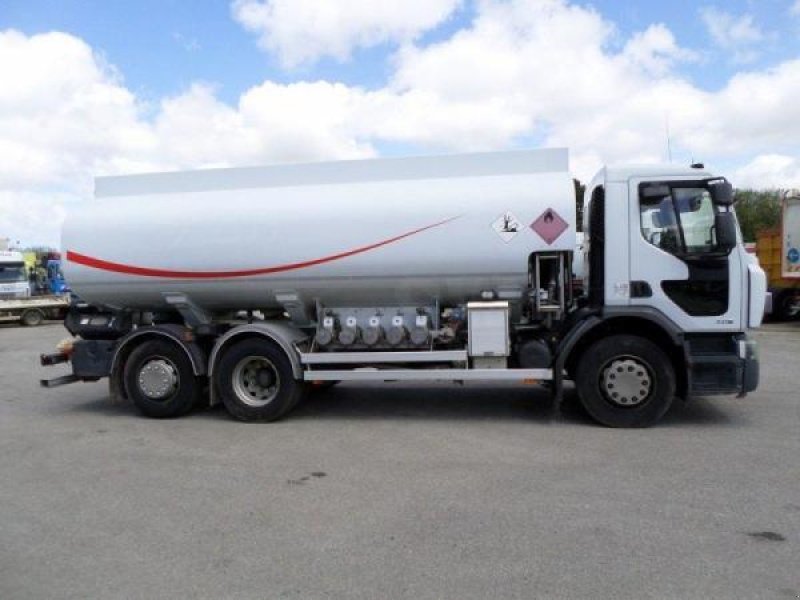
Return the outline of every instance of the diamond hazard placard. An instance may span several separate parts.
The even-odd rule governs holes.
[[[529,227],[536,233],[549,245],[553,243],[569,226],[567,222],[551,208],[547,208]]]
[[[507,211],[492,223],[492,228],[502,240],[506,243],[510,242],[518,234],[522,228],[522,226],[519,221],[510,211]]]

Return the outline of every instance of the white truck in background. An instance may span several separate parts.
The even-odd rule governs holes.
[[[573,380],[584,408],[599,423],[617,427],[652,426],[677,398],[711,394],[744,395],[758,386],[758,360],[746,329],[759,326],[764,308],[765,274],[745,252],[735,219],[731,184],[701,168],[666,166],[603,168],[585,191],[584,295],[574,294],[572,268],[576,239],[576,201],[566,150],[551,150],[292,165],[98,178],[95,202],[67,216],[62,238],[65,276],[82,301],[72,306],[64,322],[75,342],[40,359],[46,365],[71,362],[71,373],[42,383],[45,387],[109,377],[112,394],[130,399],[146,416],[178,417],[200,404],[222,402],[232,415],[243,420],[275,420],[289,412],[313,383],[347,381],[547,381],[558,399],[566,379]]]
[[[31,294],[31,290],[24,258],[21,252],[12,250],[0,250],[0,300],[17,299],[29,298]]]
[[[0,250],[0,322],[18,322],[27,326],[35,326],[40,324],[46,319],[63,318],[69,305],[69,296],[59,297],[54,296],[32,297],[31,292],[31,286],[23,255],[20,251],[8,250]]]

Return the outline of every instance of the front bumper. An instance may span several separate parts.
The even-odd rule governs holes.
[[[759,379],[759,362],[756,342],[743,334],[734,335],[715,335],[693,336],[687,340],[686,352],[688,367],[688,391],[690,396],[725,395],[737,395],[741,398],[758,387]]]

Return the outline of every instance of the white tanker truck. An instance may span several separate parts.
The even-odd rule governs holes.
[[[565,149],[548,150],[212,170],[97,178],[95,201],[69,215],[63,228],[64,273],[81,302],[73,304],[64,325],[77,339],[41,359],[45,365],[70,361],[72,374],[41,382],[44,386],[109,377],[112,394],[128,398],[148,417],[176,417],[201,404],[222,402],[232,415],[243,420],[276,420],[293,408],[313,382],[415,380],[548,382],[558,399],[566,379],[573,380],[586,411],[601,424],[620,427],[651,426],[668,410],[674,398],[700,394],[744,394],[756,388],[759,374],[754,344],[744,332],[759,325],[764,307],[765,276],[743,248],[733,210],[731,184],[701,168],[658,166],[603,169],[586,189],[583,296],[573,294],[572,267],[576,236],[576,200]]]

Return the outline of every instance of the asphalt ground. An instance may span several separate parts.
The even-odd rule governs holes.
[[[57,324],[31,329],[0,325],[0,599],[63,598],[725,598],[798,598],[800,587],[800,326],[772,326],[755,333],[761,344],[762,385],[746,399],[702,398],[677,404],[660,425],[649,430],[611,430],[591,424],[572,399],[557,413],[543,389],[520,386],[366,385],[345,384],[315,395],[285,420],[274,424],[245,424],[231,420],[222,408],[201,411],[179,420],[157,421],[139,417],[131,405],[109,402],[105,383],[75,384],[51,390],[39,389],[38,379],[66,369],[38,367],[37,354],[50,351],[66,332]]]

